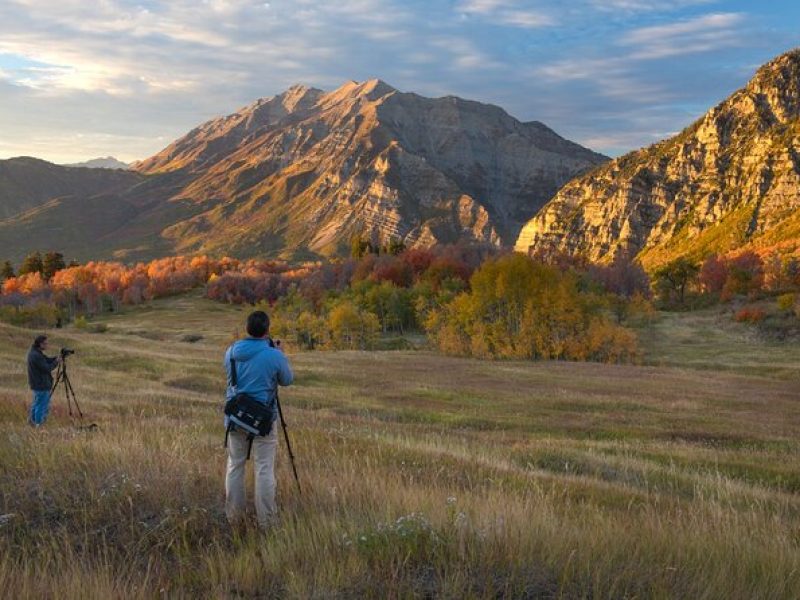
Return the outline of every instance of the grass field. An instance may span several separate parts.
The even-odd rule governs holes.
[[[634,367],[568,363],[487,362],[443,357],[427,352],[322,352],[291,355],[298,383],[282,395],[303,486],[302,496],[295,489],[283,445],[279,452],[280,527],[269,534],[228,529],[223,514],[222,352],[243,320],[243,310],[191,297],[177,297],[104,319],[110,330],[100,335],[69,329],[56,333],[52,345],[75,347],[70,373],[87,419],[100,425],[95,433],[72,428],[62,395],[55,397],[48,427],[38,432],[27,427],[24,355],[33,332],[0,325],[0,587],[5,597],[114,598],[118,597],[477,598],[796,598],[800,586],[800,350],[796,345],[769,345],[752,338],[748,329],[712,312],[665,316],[643,335],[646,365]]]

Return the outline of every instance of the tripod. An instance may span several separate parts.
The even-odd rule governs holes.
[[[57,372],[56,378],[51,389],[51,398],[60,384],[63,386],[67,402],[68,410],[70,417],[74,417],[72,407],[73,403],[82,424],[83,419],[83,415],[72,385],[68,375],[66,356],[62,355],[62,360]]]
[[[276,400],[279,416],[281,423],[290,460],[290,461],[298,489],[298,493],[301,493],[300,483],[295,464],[295,458],[290,444],[288,432],[286,423],[284,419],[278,395],[276,389]]]

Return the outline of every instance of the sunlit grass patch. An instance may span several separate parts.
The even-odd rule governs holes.
[[[105,370],[122,372],[136,375],[157,376],[165,372],[167,367],[155,360],[141,356],[137,356],[115,352],[104,351],[98,352],[82,353],[80,361],[83,366],[105,371]]]
[[[220,378],[212,379],[211,377],[200,375],[191,375],[189,376],[178,377],[164,380],[164,384],[170,387],[201,393],[212,393],[217,395],[221,398],[225,388],[224,382]]]

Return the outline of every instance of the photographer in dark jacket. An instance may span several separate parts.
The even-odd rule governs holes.
[[[36,337],[27,356],[27,362],[29,386],[33,392],[33,399],[29,419],[30,424],[37,427],[43,424],[48,414],[51,390],[53,383],[51,371],[57,367],[61,361],[60,357],[48,357],[43,353],[48,347],[48,339],[46,335],[41,335]]]

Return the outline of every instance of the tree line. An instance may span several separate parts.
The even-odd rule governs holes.
[[[27,255],[23,260],[19,268],[18,273],[15,273],[13,265],[10,260],[3,261],[0,267],[0,284],[9,279],[33,273],[39,273],[44,280],[49,280],[58,271],[67,267],[62,253],[54,251],[45,252],[43,255],[41,251],[36,251]],[[78,263],[72,260],[68,266],[76,266]]]
[[[733,313],[737,321],[759,322],[768,317],[769,304],[765,302],[770,298],[775,298],[773,310],[784,322],[783,329],[798,329],[796,319],[800,317],[800,261],[797,256],[774,253],[763,256],[752,250],[745,250],[724,255],[712,254],[700,262],[693,261],[686,257],[681,257],[663,266],[654,272],[654,286],[660,305],[665,308],[686,309],[718,303],[729,303],[736,298],[737,304],[746,303]]]
[[[276,270],[288,274],[294,271],[287,265],[265,261],[241,261],[229,258],[213,259],[206,256],[188,257],[176,256],[128,266],[118,262],[93,261],[83,264],[58,262],[46,259],[51,253],[43,255],[37,252],[26,258],[16,275],[12,268],[3,279],[0,288],[0,319],[17,324],[40,327],[55,326],[80,316],[89,317],[102,313],[117,311],[124,305],[136,305],[161,297],[182,293],[207,285],[221,275],[252,272],[256,268],[265,274]],[[242,300],[238,295],[233,300]]]
[[[563,260],[549,265],[540,260],[487,247],[454,245],[424,249],[412,248],[395,253],[367,253],[347,261],[323,265],[271,304],[276,333],[301,348],[312,349],[320,347],[370,349],[388,333],[421,332],[440,351],[451,354],[485,357],[542,358],[627,362],[639,359],[637,338],[629,324],[652,317],[653,309],[649,301],[649,278],[638,264],[621,259],[604,266]]]
[[[639,360],[635,326],[652,320],[656,307],[671,309],[781,293],[777,303],[786,310],[799,312],[793,291],[800,288],[800,264],[792,257],[771,256],[765,259],[754,252],[710,256],[699,264],[682,257],[654,271],[652,281],[640,264],[621,255],[604,266],[569,256],[522,256],[487,246],[460,244],[408,249],[398,242],[379,244],[355,238],[351,258],[291,265],[283,261],[176,256],[133,265],[104,261],[65,264],[60,252],[31,253],[15,275],[12,266],[3,270],[0,292],[0,318],[20,324],[49,326],[81,316],[87,317],[202,287],[207,298],[225,303],[263,305],[273,316],[273,333],[301,349],[337,348],[366,349],[401,343],[408,333],[423,334],[432,345],[446,353],[484,357],[545,358],[626,362]],[[758,320],[758,311],[748,307],[739,320]]]

